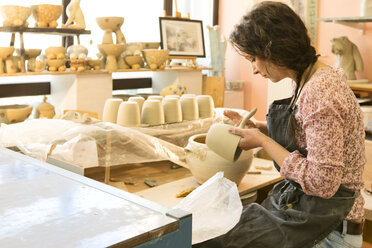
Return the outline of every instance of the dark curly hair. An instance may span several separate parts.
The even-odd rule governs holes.
[[[305,26],[300,17],[289,7],[283,3],[270,1],[264,1],[254,6],[251,11],[244,15],[240,23],[236,25],[230,36],[230,40],[233,46],[240,54],[245,55],[257,56],[261,59],[268,60],[279,66],[283,66],[296,72],[297,75],[296,82],[299,83],[302,75],[306,68],[317,60],[315,48],[312,45]]]

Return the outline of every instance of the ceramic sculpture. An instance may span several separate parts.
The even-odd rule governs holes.
[[[55,109],[53,105],[47,102],[47,97],[45,96],[44,95],[43,102],[36,107],[35,116],[35,118],[45,118],[52,119],[55,115]]]
[[[70,61],[70,70],[72,71],[76,71],[80,72],[85,70],[88,64],[88,61],[86,60],[88,53],[88,49],[81,45],[73,45],[67,48],[67,53],[69,57]]]
[[[101,53],[105,55],[106,59],[106,63],[105,68],[110,71],[114,71],[123,66],[124,65],[121,64],[125,62],[120,63],[123,59],[121,56],[125,48],[125,45],[121,44],[99,44],[98,47]],[[119,64],[120,66],[117,65]]]
[[[68,18],[67,22],[63,25],[62,26],[63,28],[80,29],[85,29],[86,26],[84,16],[82,11],[80,7],[80,1],[82,0],[73,0],[68,4],[67,8],[67,12]]]
[[[361,0],[361,16],[372,16],[372,0]]]
[[[227,44],[226,40],[220,41],[219,40],[219,30],[220,30],[219,26],[207,26],[207,27],[209,31],[210,47],[211,51],[211,61],[213,70],[212,71],[212,76],[218,76],[222,77],[224,76],[225,66],[225,55]]]
[[[336,61],[335,66],[344,69],[348,80],[355,80],[356,78],[355,71],[359,71],[359,72],[363,71],[363,61],[360,53],[356,45],[349,40],[346,36],[331,39],[332,53],[336,54]]]
[[[41,53],[41,49],[25,49],[25,58],[27,61],[27,71],[35,72],[36,66],[36,59]],[[20,55],[20,49],[16,49],[16,52],[19,57]]]
[[[121,30],[121,27],[124,21],[124,17],[99,17],[95,19],[98,25],[104,32],[104,34],[102,44],[112,44],[114,43],[112,37],[112,32],[114,32],[116,36],[116,44],[126,44],[126,40]]]

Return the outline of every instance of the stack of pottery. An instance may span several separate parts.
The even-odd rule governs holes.
[[[207,95],[202,95],[196,96],[192,94],[185,94],[180,97],[177,95],[168,95],[164,97],[157,95],[148,96],[146,100],[141,96],[135,96],[129,97],[127,101],[117,98],[111,98],[106,100],[103,112],[103,121],[115,123],[124,126],[138,126],[142,124],[152,126],[165,124],[178,123],[184,121],[190,121],[197,120],[200,118],[208,118],[213,117],[214,111],[214,104],[212,98]]]
[[[3,25],[6,26],[23,26],[27,27],[28,25],[27,19],[28,19],[31,14],[31,8],[27,7],[20,6],[14,5],[2,5],[4,6],[0,6],[0,12],[3,18]]]
[[[124,17],[100,17],[95,19],[98,25],[104,32],[102,43],[97,46],[101,54],[105,55],[106,63],[105,68],[110,71],[114,71],[118,69],[127,69],[129,65],[126,65],[122,56],[121,56],[125,49],[126,41],[124,36],[120,29],[124,21]],[[113,31],[116,35],[116,43],[114,43],[112,36]]]
[[[66,55],[66,50],[65,48],[61,46],[62,47],[48,47],[45,51],[45,53],[48,59],[47,58],[46,62],[48,66],[48,70],[52,72],[59,71],[65,71],[66,69],[66,65],[65,67],[66,62],[65,53]]]
[[[67,48],[67,55],[69,56],[70,66],[70,70],[72,71],[76,71],[80,72],[85,70],[87,68],[88,62],[86,59],[88,54],[88,49],[81,45],[73,45]]]

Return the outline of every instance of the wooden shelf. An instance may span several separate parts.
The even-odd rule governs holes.
[[[364,23],[367,22],[372,22],[372,17],[370,16],[363,16],[359,17],[346,17],[326,18],[317,18],[317,21],[331,22],[339,24],[348,26],[353,28],[360,29],[360,30],[363,35],[364,31]]]
[[[348,84],[349,86],[352,90],[363,91],[368,92],[372,92],[372,84],[349,84],[351,83]]]
[[[76,35],[91,34],[91,30],[81,30],[65,28],[51,28],[31,27],[23,27],[17,26],[19,27],[9,26],[4,26],[0,27],[0,32],[4,32],[17,33],[15,32],[21,33],[19,32],[28,33],[32,33],[43,34],[56,35],[69,36]]]

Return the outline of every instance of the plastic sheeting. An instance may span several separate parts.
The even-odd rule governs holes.
[[[189,137],[195,134],[208,132],[209,127],[214,123],[219,122],[227,122],[227,118],[223,116],[223,108],[216,109],[216,117],[165,125],[136,127],[130,128],[106,122],[103,122],[75,112],[67,114],[60,119],[36,119],[10,125],[2,124],[0,128],[0,146],[7,147],[17,147],[25,154],[43,161],[46,161],[48,155],[70,163],[84,167],[102,166],[106,167],[124,164],[149,162],[167,160],[182,164],[184,160],[185,154],[183,147],[187,145]],[[244,110],[237,110],[239,112],[243,114]]]

